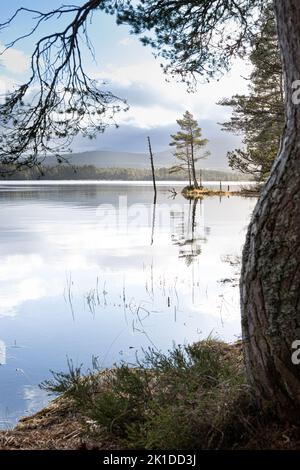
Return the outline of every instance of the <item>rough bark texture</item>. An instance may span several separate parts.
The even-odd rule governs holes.
[[[195,163],[194,146],[193,142],[192,141],[191,148],[191,166],[193,182],[195,188],[198,189],[198,183],[196,173]]]
[[[292,342],[300,338],[300,106],[292,103],[293,81],[300,79],[300,0],[274,0],[279,39],[284,67],[286,103],[286,124],[279,154],[267,183],[256,206],[248,232],[243,255],[243,264],[241,280],[242,325],[247,373],[256,393],[259,404],[263,407],[267,402],[271,403],[283,417],[300,410],[300,366],[292,364]]]

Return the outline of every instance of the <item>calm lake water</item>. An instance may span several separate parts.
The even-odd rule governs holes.
[[[46,404],[49,398],[37,385],[51,376],[50,370],[66,370],[67,358],[89,367],[95,355],[103,368],[121,360],[133,361],[137,351],[149,346],[166,351],[174,343],[190,343],[212,335],[231,342],[240,336],[239,294],[237,284],[239,265],[238,261],[245,238],[246,227],[256,202],[255,198],[230,197],[222,199],[215,197],[189,203],[179,194],[173,200],[169,191],[176,183],[159,184],[157,203],[154,212],[152,187],[144,183],[127,183],[101,184],[93,182],[36,184],[18,183],[0,184],[0,381],[0,427],[5,428],[14,425],[19,417],[32,413]]]

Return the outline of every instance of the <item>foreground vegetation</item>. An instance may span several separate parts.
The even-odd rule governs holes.
[[[123,364],[109,370],[98,370],[97,364],[85,374],[70,362],[68,373],[53,373],[53,379],[43,383],[42,388],[60,396],[48,408],[29,418],[24,418],[15,430],[0,434],[0,448],[67,448],[110,449],[183,449],[288,448],[300,448],[300,427],[283,427],[271,412],[263,416],[259,414],[252,400],[251,391],[246,383],[240,342],[232,345],[209,339],[193,345],[173,347],[166,355],[153,350],[144,351],[143,359],[131,366]]]
[[[91,420],[94,434],[103,430],[110,434],[112,439],[117,438],[122,446],[128,448],[165,449],[216,447],[226,444],[226,440],[236,432],[231,427],[236,418],[232,414],[234,409],[238,409],[238,402],[245,391],[243,373],[239,371],[235,355],[230,353],[223,344],[210,341],[187,347],[175,347],[166,356],[153,350],[146,351],[143,359],[134,367],[123,364],[111,371],[93,373],[83,377],[80,370],[71,366],[68,373],[54,374],[53,380],[44,383],[43,387],[52,392],[66,394],[72,401],[75,408]]]

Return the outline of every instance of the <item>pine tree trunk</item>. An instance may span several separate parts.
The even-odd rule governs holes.
[[[189,185],[191,188],[191,167],[190,158],[188,150],[187,149],[186,155],[187,153],[187,161],[188,171]]]
[[[243,263],[241,279],[242,326],[247,374],[256,394],[258,402],[262,408],[270,401],[283,418],[300,410],[300,366],[292,363],[292,343],[300,337],[300,105],[293,104],[292,99],[293,89],[292,82],[300,79],[300,0],[274,0],[284,71],[286,100],[286,124],[279,154],[272,170],[271,175],[260,197],[251,221],[243,254]]]
[[[193,184],[195,188],[198,188],[199,187],[197,179],[195,167],[194,160],[192,160],[192,170]]]
[[[194,150],[193,143],[192,141],[191,148],[191,164],[192,176],[193,180],[194,188],[199,188],[196,174],[195,163]]]

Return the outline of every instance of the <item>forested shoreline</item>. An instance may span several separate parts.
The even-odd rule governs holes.
[[[56,166],[51,166],[28,168],[24,168],[20,171],[8,174],[2,179],[7,180],[86,180],[115,180],[136,181],[134,180],[150,181],[152,178],[150,169],[120,168],[98,168],[92,165],[86,165],[78,167],[70,165],[58,165]],[[244,181],[248,179],[245,176],[237,173],[214,170],[202,170],[202,176],[205,181]],[[166,180],[175,181],[173,180],[186,181],[187,176],[185,171],[177,172],[176,175],[170,173],[169,168],[156,168],[156,179],[159,181]]]

